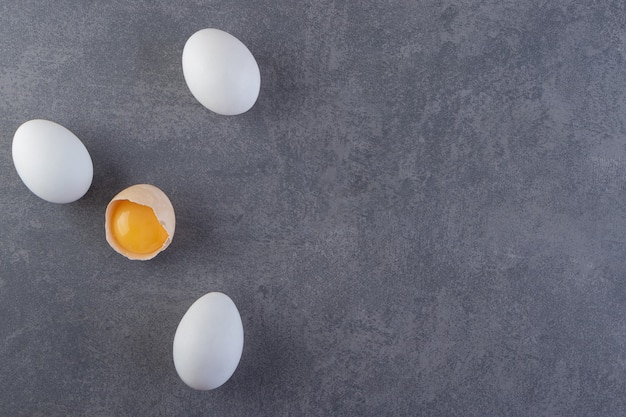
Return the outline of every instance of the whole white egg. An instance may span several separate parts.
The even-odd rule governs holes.
[[[235,115],[243,113],[249,110],[257,100],[260,89],[260,70],[254,57],[247,47],[238,39],[232,35],[219,29],[209,28],[194,33],[187,41],[184,47],[182,57],[182,67],[185,80],[192,94],[203,106],[216,113],[223,115]]]
[[[93,166],[91,158],[86,148],[79,138],[66,128],[52,121],[38,119],[28,121],[21,125],[15,133],[12,144],[12,154],[15,167],[19,176],[26,186],[37,196],[52,203],[67,203],[75,201],[82,197],[88,190],[91,185],[93,177]]]
[[[217,388],[223,384],[231,377],[238,365],[242,354],[244,338],[242,321],[239,313],[233,301],[225,294],[218,292],[212,292],[205,295],[192,304],[181,320],[175,334],[173,344],[173,359],[176,370],[180,378],[190,387],[199,390],[209,390]]]

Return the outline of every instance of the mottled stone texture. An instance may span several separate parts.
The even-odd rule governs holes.
[[[626,416],[626,10],[624,1],[435,0],[341,1],[231,1],[0,0],[0,416]],[[171,356],[173,335],[180,318],[195,299],[212,290],[230,295],[242,313],[246,339],[242,360],[233,378],[217,391],[199,392],[187,388],[177,377]],[[258,59],[262,77],[261,97],[251,111],[235,118],[214,115],[196,102],[184,83],[181,65],[182,46],[191,34],[204,27],[222,28],[241,39]],[[11,137],[22,121],[41,117],[63,124],[83,140],[94,160],[95,182],[84,198],[70,205],[52,205],[32,195],[18,178],[11,160]],[[177,232],[169,249],[150,262],[130,262],[108,248],[103,231],[105,205],[114,194],[133,183],[154,183],[169,195],[177,212]]]

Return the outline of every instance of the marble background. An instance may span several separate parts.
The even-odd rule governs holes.
[[[622,0],[592,2],[515,0],[243,1],[1,0],[0,17],[0,416],[626,416],[626,6]],[[246,337],[242,360],[231,380],[213,392],[192,391],[177,377],[172,360],[172,340],[178,322],[192,302],[209,291],[221,291],[233,298],[241,313]],[[203,108],[188,91],[181,70],[181,50],[190,34],[207,26],[226,30],[244,42],[259,61],[263,86],[254,109],[238,117],[221,117]],[[10,143],[19,124],[34,118],[52,119],[73,131],[91,152],[95,171],[92,189],[78,202],[58,206],[36,198],[21,182],[13,166]],[[111,250],[103,237],[104,208],[116,192],[134,183],[152,183],[169,194],[178,215],[173,245],[151,262],[131,262]]]

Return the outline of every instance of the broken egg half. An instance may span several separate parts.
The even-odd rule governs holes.
[[[138,184],[127,188],[116,195],[107,206],[105,216],[105,226],[106,240],[114,250],[132,260],[149,260],[168,247],[172,240],[175,229],[175,215],[173,207],[167,195],[157,187],[147,184]]]

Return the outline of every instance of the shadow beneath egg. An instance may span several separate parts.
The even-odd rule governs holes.
[[[257,62],[259,66],[261,77],[261,86],[259,96],[252,111],[258,113],[259,117],[272,119],[287,120],[301,113],[304,107],[304,102],[307,96],[306,85],[302,68],[297,64],[302,61],[287,53],[277,55],[265,55],[257,57]]]
[[[208,209],[197,202],[193,195],[177,190],[172,190],[169,196],[175,211],[176,227],[170,246],[163,252],[153,259],[165,262],[170,262],[175,258],[181,256],[188,260],[196,258],[202,259],[203,263],[215,258],[215,253],[219,245],[213,233],[213,215]]]
[[[255,312],[253,318],[248,312],[246,317],[242,317],[244,324],[244,347],[242,357],[238,367],[232,377],[220,389],[224,389],[224,395],[229,397],[233,401],[244,401],[250,403],[259,403],[270,398],[276,398],[276,393],[280,393],[280,398],[295,398],[301,390],[302,383],[309,380],[313,372],[313,357],[296,330],[301,327],[294,323],[288,323],[278,320],[265,321],[260,312]],[[241,304],[240,312],[245,313],[246,309],[245,304]]]
[[[128,332],[129,336],[125,346],[127,350],[129,371],[133,372],[133,379],[138,379],[141,384],[161,386],[164,381],[173,383],[178,377],[173,363],[172,350],[173,339],[179,322],[185,311],[183,303],[170,302],[166,303],[160,302],[145,312],[145,305],[135,313],[131,313],[133,319]]]
[[[66,214],[75,226],[79,227],[84,235],[95,235],[104,242],[104,224],[106,207],[113,197],[125,188],[138,183],[151,183],[150,179],[137,179],[147,177],[143,173],[141,160],[136,161],[137,155],[130,154],[127,150],[121,150],[109,145],[123,132],[98,128],[98,130],[78,127],[74,129],[75,134],[83,140],[90,154],[95,169],[91,186],[85,195],[78,200],[67,205]],[[165,192],[174,207],[176,222],[176,228],[170,246],[148,262],[158,265],[164,265],[184,253],[185,258],[199,256],[210,258],[217,245],[212,236],[212,215],[208,210],[203,208],[197,196],[184,186],[174,187],[175,184],[155,184]],[[139,171],[142,175],[138,176]]]
[[[100,129],[96,132],[89,129],[81,128],[75,129],[75,134],[83,141],[89,152],[93,163],[93,177],[91,186],[87,192],[82,198],[71,204],[71,206],[81,209],[91,208],[95,207],[102,210],[103,215],[106,206],[113,196],[123,189],[130,185],[131,179],[127,172],[125,172],[119,150],[114,149],[110,144],[112,142],[110,138],[118,136],[120,132],[106,131]]]
[[[84,126],[72,126],[71,130],[85,145],[90,155],[93,165],[93,176],[91,185],[87,192],[79,199],[71,203],[55,206],[56,219],[65,223],[70,229],[66,236],[73,239],[73,243],[85,249],[86,253],[97,255],[109,255],[108,246],[106,242],[104,230],[105,213],[106,207],[113,196],[128,184],[129,177],[119,162],[119,153],[109,145],[109,138],[117,133],[104,130],[95,131]]]

